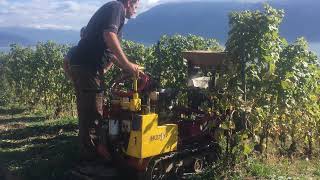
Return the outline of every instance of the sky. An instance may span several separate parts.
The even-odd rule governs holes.
[[[77,30],[86,25],[90,18],[97,9],[105,3],[111,0],[0,0],[0,27],[26,27],[44,29],[54,29],[73,30]],[[144,12],[157,5],[165,3],[179,2],[196,1],[225,1],[227,0],[140,0],[138,15]],[[262,2],[267,0],[228,0],[228,1],[247,2]]]

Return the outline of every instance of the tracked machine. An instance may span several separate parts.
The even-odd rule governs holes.
[[[112,100],[104,108],[104,118],[101,136],[106,148],[110,152],[113,162],[121,166],[125,166],[135,170],[141,179],[151,180],[156,179],[166,179],[170,177],[176,179],[183,177],[184,174],[201,172],[207,166],[219,158],[220,148],[216,139],[216,129],[223,120],[223,119],[216,114],[213,109],[209,110],[201,108],[202,103],[212,106],[212,99],[202,92],[204,88],[207,92],[214,88],[215,84],[215,73],[222,65],[225,58],[224,53],[202,52],[183,52],[183,55],[188,64],[188,72],[190,77],[187,88],[183,90],[175,89],[162,89],[150,76],[136,77],[132,77],[126,76],[118,79],[112,87]],[[187,94],[187,102],[184,106],[177,104],[177,96],[182,93]],[[120,85],[127,81],[131,81],[133,85],[131,90],[124,91]],[[195,75],[204,70],[207,72],[201,74],[210,74],[208,77]]]

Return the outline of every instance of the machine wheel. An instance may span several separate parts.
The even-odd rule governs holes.
[[[176,168],[174,174],[173,172],[172,177],[176,180],[180,179],[179,180],[183,177],[183,176],[185,172],[185,167],[181,166]]]
[[[194,160],[193,167],[193,171],[196,173],[201,173],[205,167],[205,163],[204,159],[200,158],[195,158]]]
[[[151,160],[148,166],[145,176],[145,180],[162,180],[166,179],[166,174],[165,167],[161,159],[153,159],[155,160]]]

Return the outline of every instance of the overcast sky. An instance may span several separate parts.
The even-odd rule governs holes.
[[[76,30],[83,26],[87,23],[89,19],[98,8],[110,0],[0,0],[0,27],[17,26],[37,28],[64,29],[69,29]],[[146,11],[155,6],[162,3],[194,1],[227,1],[225,0],[140,0],[139,13]],[[267,0],[230,0],[228,1],[247,2],[261,2]]]

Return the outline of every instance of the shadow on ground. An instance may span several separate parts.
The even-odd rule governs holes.
[[[26,139],[30,137],[41,136],[47,136],[49,137],[57,135],[62,133],[63,132],[68,132],[75,133],[77,129],[77,125],[75,124],[63,124],[51,125],[46,124],[42,125],[37,125],[35,126],[27,127],[20,129],[10,129],[6,131],[2,132],[0,132],[0,135],[1,139],[5,139],[18,140]]]
[[[13,115],[20,114],[26,111],[28,109],[22,108],[6,108],[0,107],[0,115]]]
[[[70,169],[77,160],[77,147],[75,142],[77,137],[68,137],[64,136],[60,137],[58,137],[51,139],[46,142],[31,144],[35,142],[32,141],[28,144],[19,147],[24,147],[29,144],[31,146],[21,150],[18,149],[13,151],[3,152],[0,155],[1,163],[7,166],[17,175],[27,180],[30,179],[46,179],[51,180],[58,179],[62,179],[66,170]]]
[[[1,119],[0,124],[1,125],[16,123],[25,123],[40,122],[41,122],[48,118],[46,117],[42,117],[37,116],[33,117],[27,117],[11,118],[7,118]]]
[[[0,125],[5,126],[12,126],[22,124],[24,125],[19,128],[7,129],[6,130],[0,129],[0,164],[1,168],[10,170],[8,172],[18,176],[23,180],[43,179],[50,180],[54,180],[63,179],[65,173],[78,161],[77,132],[77,123],[73,120],[49,120],[45,117],[20,117],[21,114],[16,118],[9,118],[6,116],[0,117]],[[10,114],[11,111],[0,108],[0,114]],[[22,109],[21,111],[15,111],[16,114],[24,113]],[[0,180],[4,177],[0,175]]]

